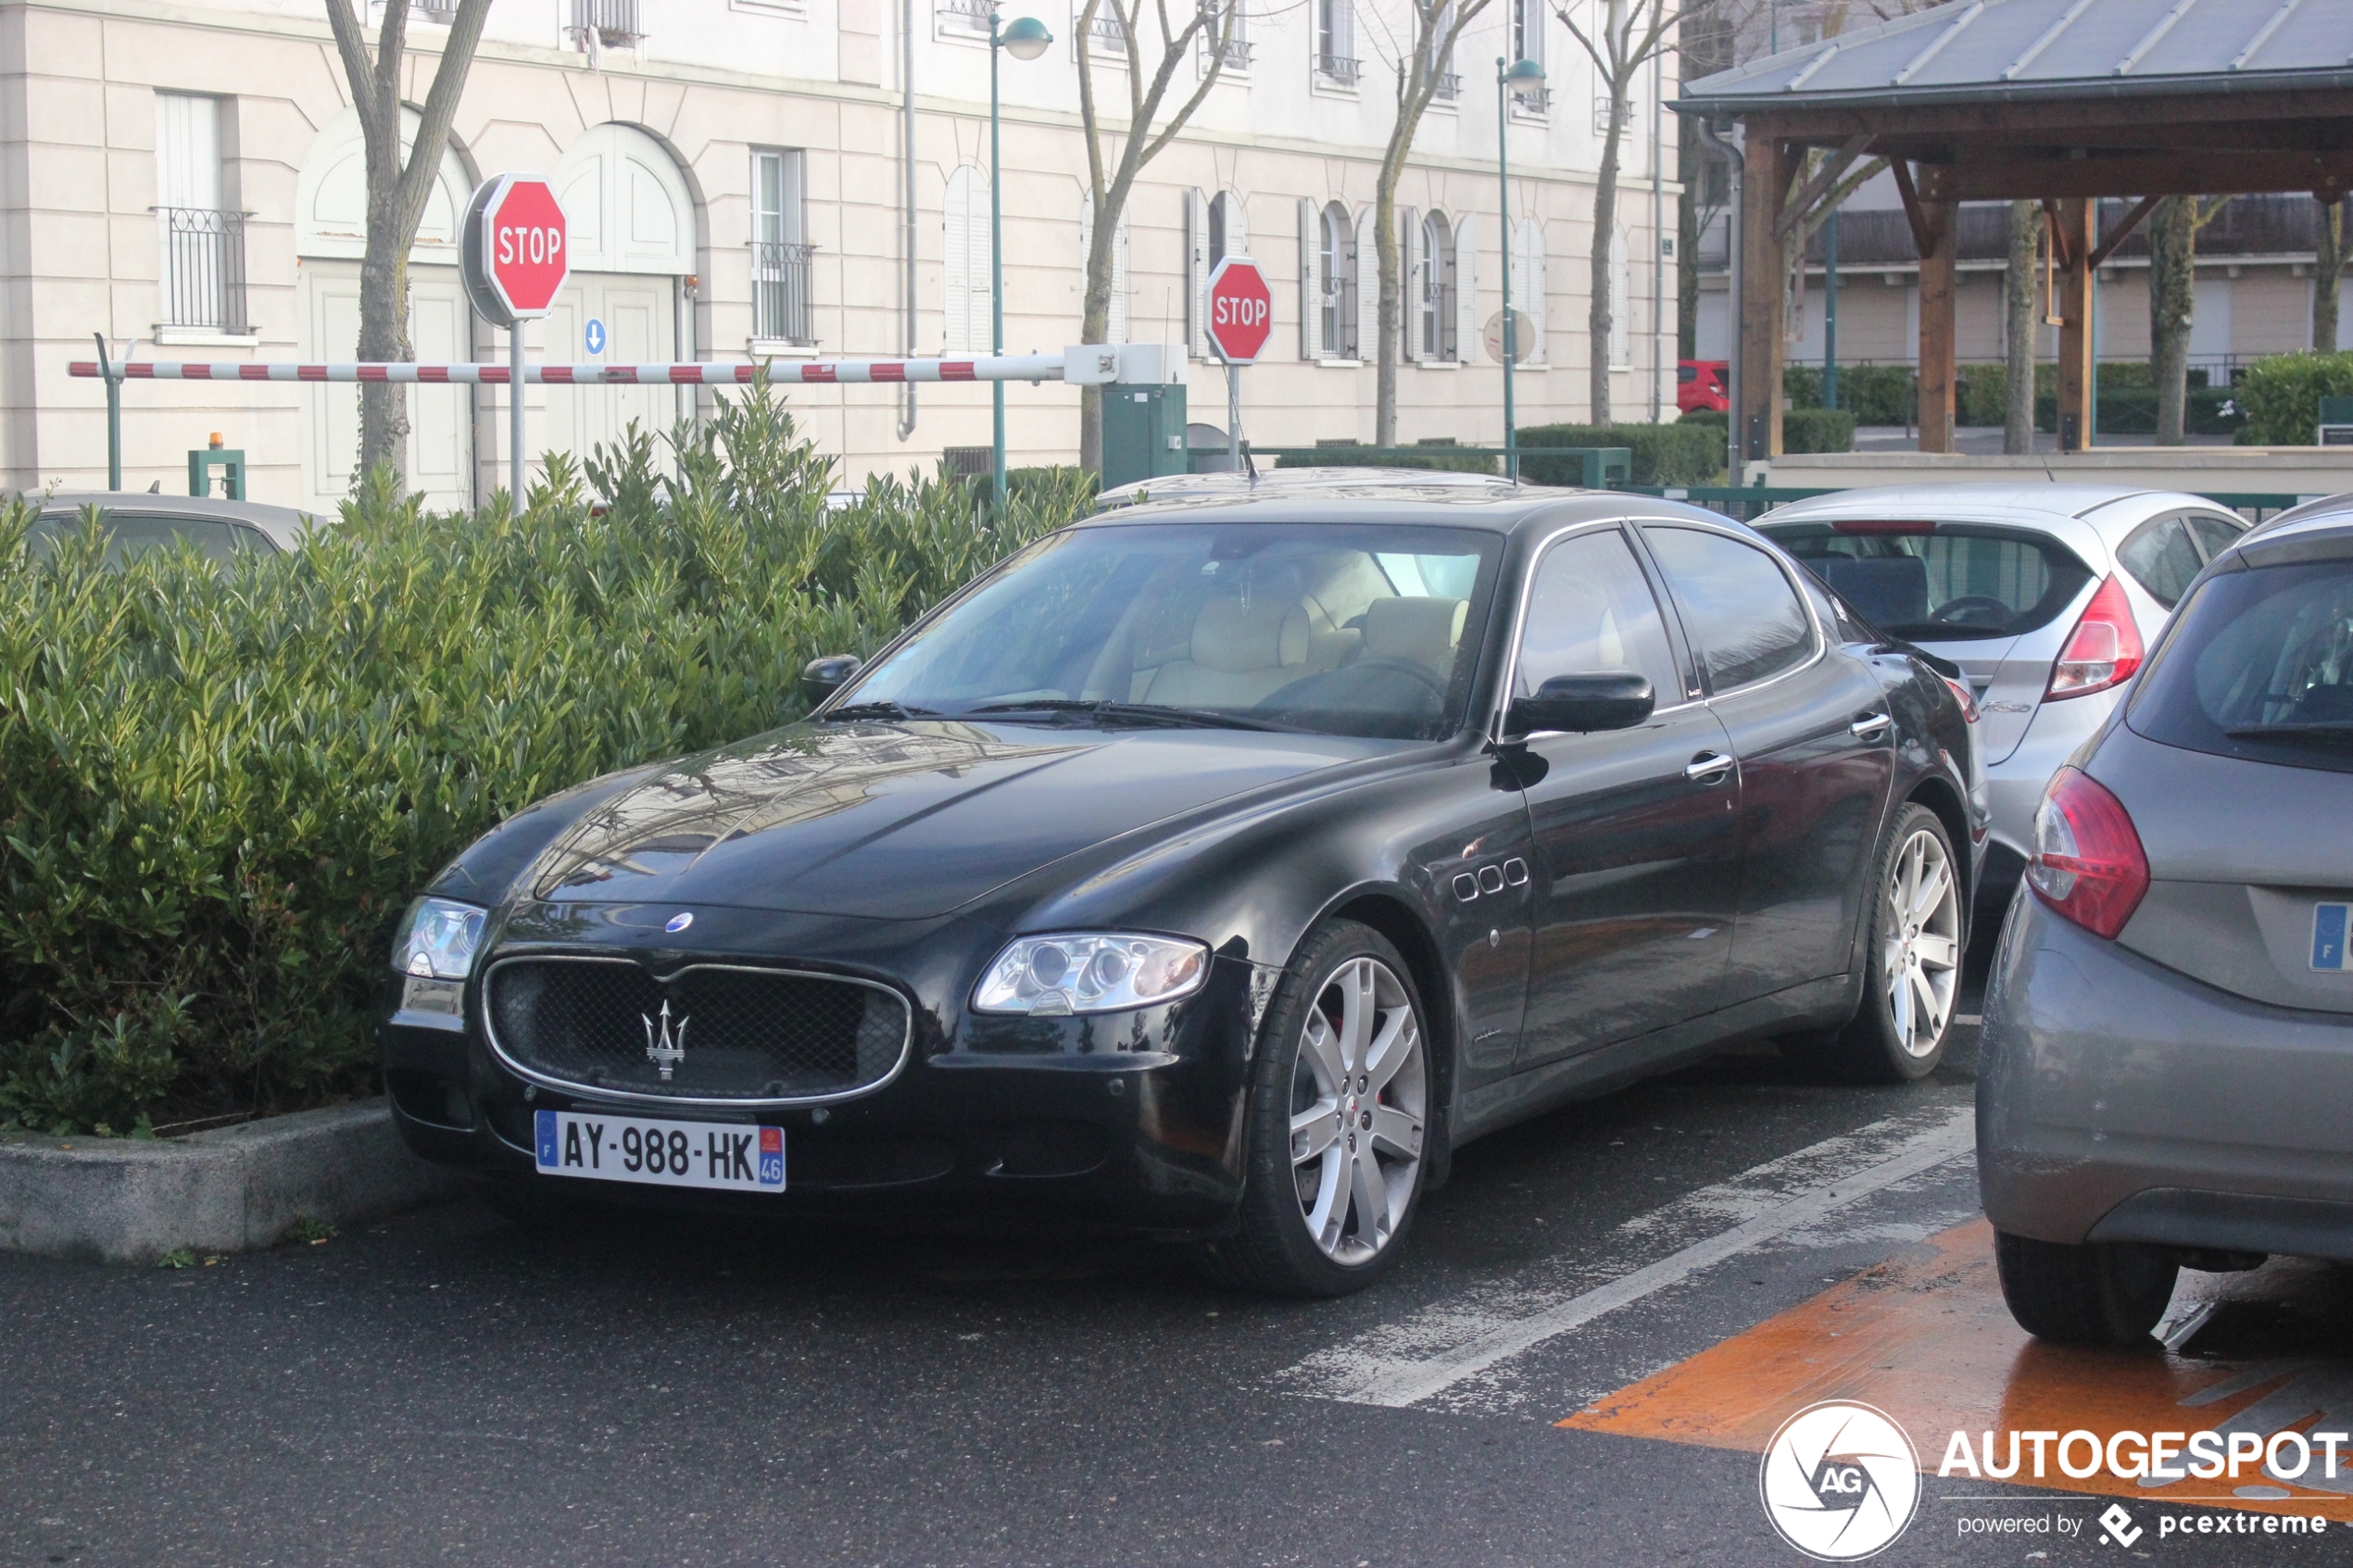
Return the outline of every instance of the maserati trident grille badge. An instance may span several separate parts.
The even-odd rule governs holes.
[[[640,1014],[647,1035],[647,1058],[657,1065],[661,1080],[666,1083],[672,1081],[674,1069],[685,1058],[684,1043],[688,1021],[684,1015],[677,1020],[673,1035],[669,1004],[665,998],[660,1010],[659,1019]]]
[[[692,925],[695,918],[692,912],[682,911],[673,915],[665,922],[664,931],[670,934],[681,933]]]

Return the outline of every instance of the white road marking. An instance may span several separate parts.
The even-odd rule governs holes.
[[[1478,1292],[1474,1298],[1439,1304],[1351,1345],[1316,1352],[1288,1370],[1277,1382],[1290,1391],[1350,1402],[1402,1409],[1431,1399],[1511,1358],[1769,1241],[1801,1233],[1861,1199],[1970,1154],[1974,1147],[1973,1110],[1960,1105],[1887,1120],[1764,1163],[1729,1181],[1702,1188],[1620,1225],[1618,1238],[1634,1244],[1691,1233],[1696,1222],[1736,1222],[1661,1258],[1580,1289],[1576,1279],[1529,1280],[1526,1274]]]

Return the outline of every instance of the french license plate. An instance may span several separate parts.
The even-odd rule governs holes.
[[[786,1185],[784,1136],[782,1128],[621,1117],[539,1109],[535,1113],[536,1168],[542,1174],[684,1187],[781,1193]]]
[[[2322,902],[2315,905],[2310,966],[2313,970],[2341,972],[2347,969],[2347,946],[2348,932],[2348,909],[2353,908],[2346,903]]]

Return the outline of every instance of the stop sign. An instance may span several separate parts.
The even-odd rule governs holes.
[[[1243,365],[1252,363],[1264,347],[1271,332],[1271,294],[1265,276],[1254,262],[1244,257],[1225,257],[1210,273],[1207,287],[1207,337],[1227,364]]]
[[[469,203],[461,250],[467,282],[483,314],[497,325],[548,315],[569,272],[568,232],[564,212],[546,180],[532,174],[504,174],[484,184]]]

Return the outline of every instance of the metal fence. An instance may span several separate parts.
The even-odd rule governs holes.
[[[1319,53],[1316,57],[1315,68],[1318,73],[1327,80],[1340,85],[1354,86],[1360,78],[1360,62],[1356,58],[1327,53]]]
[[[248,328],[245,294],[245,213],[174,207],[157,208],[162,232],[162,325],[243,334]]]
[[[642,27],[639,0],[571,0],[572,23],[567,31],[584,42],[593,32],[600,45],[624,47],[635,44],[647,36]]]
[[[814,246],[803,244],[756,241],[751,244],[755,338],[809,347],[814,344],[811,285],[811,258]]]

